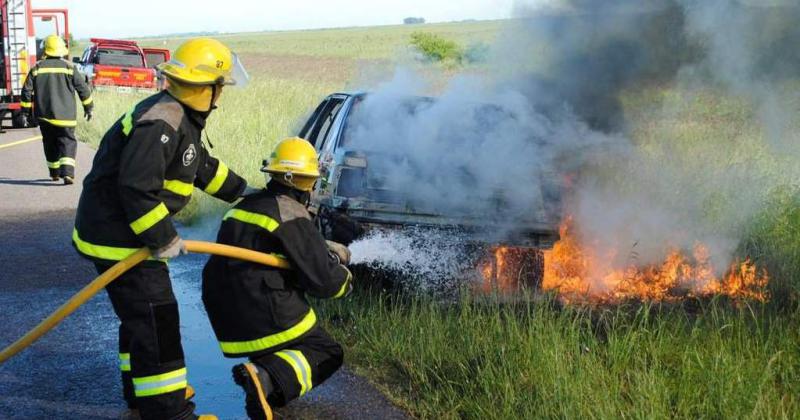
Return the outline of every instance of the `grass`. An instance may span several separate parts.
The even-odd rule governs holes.
[[[637,148],[654,160],[674,159],[698,177],[730,165],[751,164],[754,175],[785,186],[764,193],[767,205],[754,219],[746,221],[741,250],[769,269],[773,277],[773,304],[765,307],[735,307],[724,302],[702,303],[693,311],[641,306],[592,311],[578,308],[560,308],[552,302],[504,304],[466,299],[449,307],[422,297],[396,297],[361,290],[348,300],[321,303],[327,326],[348,348],[347,363],[368,376],[396,402],[420,418],[754,418],[798,418],[800,414],[800,313],[797,309],[800,272],[800,201],[797,190],[798,165],[790,158],[775,160],[766,155],[751,106],[740,99],[720,96],[718,92],[697,92],[669,86],[649,86],[625,93],[623,99]],[[256,186],[264,181],[257,168],[278,139],[297,132],[295,128],[326,94],[351,87],[368,68],[392,69],[394,56],[404,63],[412,31],[423,30],[465,44],[492,41],[501,25],[496,22],[470,23],[228,35],[223,39],[241,52],[253,78],[246,90],[228,89],[209,121],[207,133],[215,147],[212,152]],[[144,96],[97,92],[95,121],[78,125],[78,138],[96,146],[107,127]],[[224,205],[197,193],[180,218],[187,223],[221,215]],[[725,190],[706,204],[709,224],[728,216],[735,190]],[[165,40],[147,39],[144,44],[163,45]],[[173,48],[180,40],[166,40],[166,45]],[[703,188],[694,183],[682,188]],[[667,116],[660,110],[675,109]]]
[[[694,314],[679,308],[668,309],[646,306],[591,311],[574,308],[557,309],[551,302],[504,304],[463,299],[458,305],[445,307],[422,298],[400,303],[385,295],[361,293],[350,301],[324,304],[325,315],[335,336],[348,346],[348,362],[384,386],[390,396],[418,417],[451,419],[576,418],[793,418],[800,408],[800,349],[798,345],[799,312],[776,316],[763,307],[732,309],[721,303],[706,303]]]

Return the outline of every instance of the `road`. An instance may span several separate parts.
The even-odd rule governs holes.
[[[96,276],[92,264],[78,257],[70,245],[72,227],[83,176],[91,168],[92,149],[81,143],[78,148],[77,183],[71,187],[49,181],[37,130],[10,130],[0,135],[0,291],[0,347],[13,342]],[[116,336],[118,324],[106,295],[101,294],[90,301],[42,339],[0,367],[0,419],[36,419],[43,418],[100,419],[117,418],[123,409],[117,366]],[[230,381],[230,367],[237,361],[225,360],[221,356],[200,300],[200,273],[206,256],[191,255],[174,260],[170,265],[176,295],[180,304],[182,337],[189,371],[189,381],[197,389],[198,412],[213,413],[224,419],[245,418],[242,392]],[[279,418],[316,419],[401,419],[407,417],[365,380],[355,375],[345,367],[327,382],[277,413]],[[183,237],[208,240],[213,237],[213,228],[181,229]]]

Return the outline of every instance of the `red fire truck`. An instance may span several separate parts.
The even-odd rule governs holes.
[[[69,43],[68,11],[64,9],[32,9],[31,0],[0,0],[0,17],[2,21],[2,35],[0,39],[0,127],[4,120],[10,119],[14,127],[19,127],[23,124],[19,117],[20,109],[20,96],[22,87],[29,70],[37,61],[37,53],[41,38],[54,33],[60,35]],[[54,31],[42,34],[37,34],[34,24],[37,20],[44,22],[55,22]],[[61,23],[63,21],[63,33]]]

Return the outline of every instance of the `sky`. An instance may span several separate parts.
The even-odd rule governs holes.
[[[71,30],[76,38],[101,37],[125,37],[144,36],[174,33],[215,31],[224,32],[238,32],[400,24],[405,17],[414,16],[423,17],[429,22],[438,22],[471,19],[497,19],[510,17],[514,0],[320,0],[301,0],[287,1],[265,0],[231,0],[225,1],[199,0],[32,0],[33,8],[69,8]]]

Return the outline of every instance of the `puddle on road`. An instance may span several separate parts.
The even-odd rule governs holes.
[[[202,303],[201,294],[201,272],[209,256],[191,254],[178,258],[170,263],[170,270],[175,294],[180,306],[181,332],[187,367],[189,383],[195,388],[197,395],[194,400],[197,405],[197,413],[213,413],[221,419],[246,419],[244,408],[244,396],[240,388],[234,384],[231,378],[231,367],[245,359],[226,359],[222,355]],[[199,240],[213,240],[213,234],[194,229],[182,228],[180,233],[184,237]]]

